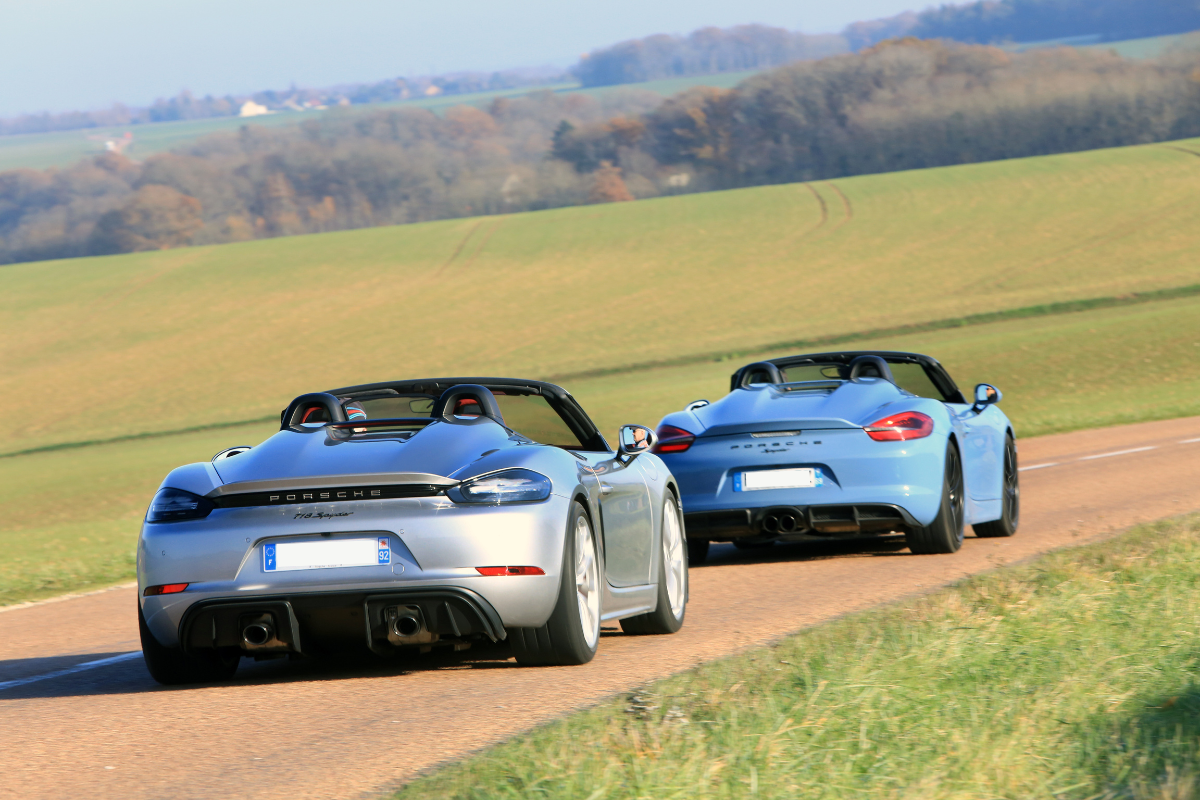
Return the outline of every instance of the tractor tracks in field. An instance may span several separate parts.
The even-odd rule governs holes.
[[[831,181],[827,181],[826,184],[838,197],[843,205],[844,213],[844,218],[832,229],[835,231],[852,221],[854,217],[853,208],[849,198]]]
[[[459,242],[449,257],[434,273],[434,277],[441,277],[452,268],[464,270],[469,269],[475,262],[494,234],[503,224],[505,217],[493,219],[482,219],[477,221],[467,232]],[[466,250],[468,245],[487,223],[491,223],[486,229],[476,245],[460,266],[456,266],[456,263]]]
[[[804,239],[827,227],[833,215],[830,210],[829,203],[813,183],[807,182],[802,184],[818,203],[820,213],[820,217],[817,223],[802,234],[800,238]],[[824,185],[837,196],[843,211],[842,218],[828,231],[832,234],[853,220],[854,216],[852,204],[848,197],[831,181],[825,181]]]

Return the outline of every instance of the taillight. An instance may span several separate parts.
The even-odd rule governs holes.
[[[540,568],[532,566],[496,566],[492,567],[476,567],[477,571],[482,575],[487,576],[518,575],[545,575],[544,571]]]
[[[683,429],[669,425],[662,425],[657,429],[658,442],[651,451],[655,453],[674,453],[687,451],[695,440],[695,435]]]
[[[190,585],[187,583],[149,586],[145,589],[144,596],[152,596],[178,593],[183,591]]]
[[[933,433],[934,423],[932,418],[922,413],[909,411],[883,418],[863,428],[870,438],[876,441],[903,441],[927,437]]]

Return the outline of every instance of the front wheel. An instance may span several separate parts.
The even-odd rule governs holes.
[[[195,655],[188,655],[181,651],[161,645],[150,631],[139,602],[138,613],[140,637],[145,664],[152,677],[158,682],[165,685],[218,682],[231,679],[238,668],[240,654],[236,652],[204,651]]]
[[[1002,515],[1000,519],[974,525],[973,529],[977,537],[986,538],[1009,537],[1016,533],[1019,522],[1019,475],[1016,446],[1012,434],[1007,434],[1005,443],[1004,470],[1002,492]]]
[[[660,563],[656,609],[652,612],[624,619],[620,622],[623,632],[630,634],[668,634],[677,632],[683,624],[688,596],[688,549],[685,545],[683,527],[675,498],[668,493],[664,503],[662,526],[662,558]]]
[[[954,443],[950,442],[947,446],[945,461],[942,498],[938,513],[931,525],[910,530],[906,537],[910,551],[914,554],[945,554],[957,552],[962,545],[964,532],[964,512],[965,504],[963,475],[960,455]]]
[[[573,502],[568,520],[558,600],[546,624],[537,628],[516,628],[508,630],[512,649],[518,663],[527,666],[560,666],[584,664],[592,660],[598,647],[601,609],[600,605],[602,588],[598,553],[591,524],[585,510],[578,502]]]

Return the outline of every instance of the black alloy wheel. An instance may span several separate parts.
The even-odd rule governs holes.
[[[1019,471],[1016,445],[1012,435],[1008,434],[1005,441],[1004,468],[1002,488],[1002,515],[1000,519],[974,525],[973,529],[977,537],[984,538],[1010,537],[1016,533],[1019,525],[1020,502]]]

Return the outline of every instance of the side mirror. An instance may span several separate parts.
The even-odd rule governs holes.
[[[618,455],[632,458],[650,450],[659,440],[654,430],[641,425],[624,425],[619,432],[619,439]]]
[[[1002,395],[998,389],[988,384],[980,383],[975,388],[975,405],[976,409],[1000,402]]]

